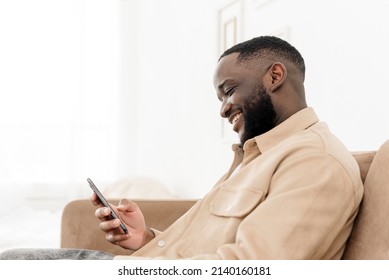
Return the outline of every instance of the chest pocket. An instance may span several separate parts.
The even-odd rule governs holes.
[[[264,194],[263,191],[248,188],[237,190],[229,190],[221,188],[215,196],[211,206],[211,212],[213,215],[225,217],[243,217],[249,214],[263,199]]]

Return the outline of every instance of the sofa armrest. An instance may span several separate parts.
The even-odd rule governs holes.
[[[78,248],[105,251],[117,255],[127,255],[132,254],[132,251],[124,249],[118,246],[112,244],[105,239],[105,234],[99,228],[99,220],[95,218],[94,213],[96,208],[88,199],[83,200],[76,200],[71,202],[66,205],[63,211],[61,225],[61,240],[60,244],[61,248]],[[196,200],[173,200],[134,200],[143,212],[147,226],[162,231],[164,230],[193,206]],[[120,200],[109,200],[112,204],[117,205]]]

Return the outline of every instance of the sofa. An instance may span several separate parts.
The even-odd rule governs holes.
[[[350,236],[342,258],[350,260],[354,259],[367,260],[389,259],[389,209],[389,141],[386,141],[377,151],[355,152],[351,153],[359,164],[361,177],[365,188],[364,196]],[[100,250],[119,255],[131,255],[131,251],[125,250],[106,241],[104,233],[99,228],[99,221],[94,218],[95,207],[87,199],[73,201],[67,204],[63,211],[61,225],[61,237],[60,244],[61,248],[80,248]],[[196,200],[169,199],[157,200],[147,199],[145,200],[134,200],[139,206],[143,212],[148,226],[160,230],[164,230],[196,203]],[[118,204],[118,199],[111,199],[110,203]]]

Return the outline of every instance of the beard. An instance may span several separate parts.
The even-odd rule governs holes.
[[[251,96],[243,107],[244,123],[244,130],[243,134],[241,138],[241,143],[242,147],[245,142],[250,139],[254,137],[262,134],[274,128],[275,126],[276,113],[270,96],[267,93],[262,83],[257,86],[257,89],[253,92]]]

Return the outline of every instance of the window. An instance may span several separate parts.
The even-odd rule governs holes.
[[[86,0],[34,0],[0,1],[0,32],[1,36],[0,53],[0,97],[0,192],[10,194],[25,185],[28,194],[43,190],[47,196],[66,195],[88,191],[85,179],[91,177],[98,181],[108,181],[116,179],[118,166],[118,142],[119,70],[120,54],[119,50],[118,1]],[[85,182],[85,190],[76,189],[76,183]],[[65,185],[67,189],[59,187]]]

